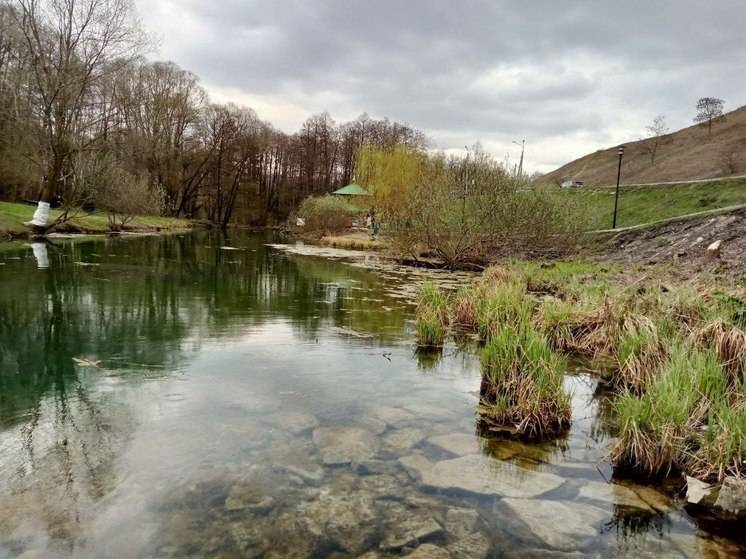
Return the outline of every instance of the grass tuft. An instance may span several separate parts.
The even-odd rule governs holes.
[[[433,282],[429,281],[422,284],[418,290],[416,315],[417,341],[418,346],[423,348],[434,347],[441,347],[444,343],[447,331],[448,321],[448,296]]]
[[[479,409],[482,421],[490,424],[514,426],[522,437],[538,439],[553,435],[569,427],[570,423],[570,396],[563,388],[563,362],[559,355],[552,351],[546,338],[525,323],[519,326],[505,325],[498,329],[483,348],[482,357],[483,377],[480,391],[481,401]]]

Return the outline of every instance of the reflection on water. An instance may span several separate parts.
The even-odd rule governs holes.
[[[737,543],[706,533],[664,492],[626,482],[606,483],[612,474],[604,460],[609,441],[610,396],[599,389],[593,376],[580,372],[567,378],[573,392],[574,425],[568,437],[537,445],[479,438],[473,413],[479,382],[478,363],[472,351],[450,347],[439,353],[414,352],[411,342],[411,277],[391,269],[379,275],[358,267],[309,256],[292,256],[264,246],[269,239],[259,236],[180,235],[47,246],[45,268],[39,266],[39,248],[0,253],[0,534],[0,557],[269,557],[375,557],[405,555],[419,545],[423,554],[457,557],[526,557],[553,550],[622,557],[708,557],[711,553],[738,554]]]

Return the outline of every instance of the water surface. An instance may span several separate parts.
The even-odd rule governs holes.
[[[609,400],[592,375],[577,370],[567,378],[573,393],[573,427],[567,437],[537,446],[479,438],[474,413],[480,366],[472,351],[449,347],[439,356],[414,352],[411,293],[424,274],[388,268],[378,271],[314,256],[293,255],[265,245],[277,239],[259,235],[197,233],[177,236],[98,240],[48,246],[48,267],[41,270],[31,248],[0,252],[0,557],[358,557],[401,556],[424,544],[440,547],[453,557],[547,557],[553,551],[604,557],[733,557],[743,550],[736,541],[702,527],[666,491],[611,479],[611,471],[605,459],[611,439]]]

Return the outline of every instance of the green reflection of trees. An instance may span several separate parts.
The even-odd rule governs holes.
[[[235,337],[269,320],[288,319],[302,336],[313,338],[325,327],[336,326],[369,333],[386,342],[402,329],[406,311],[395,301],[387,302],[381,278],[365,270],[319,258],[291,257],[264,247],[269,237],[231,233],[196,233],[187,235],[108,240],[60,245],[50,248],[50,268],[41,272],[27,253],[20,262],[6,259],[0,271],[0,426],[14,424],[45,395],[64,397],[69,386],[76,385],[78,371],[73,357],[102,361],[102,368],[131,370],[174,369],[184,357],[186,349],[198,347],[203,339]],[[241,250],[226,250],[220,247],[233,247]]]
[[[13,510],[33,509],[43,516],[51,535],[69,543],[95,502],[117,485],[116,458],[136,428],[135,412],[113,394],[97,389],[100,377],[110,375],[125,376],[129,386],[154,373],[167,375],[207,339],[236,338],[268,321],[284,320],[293,325],[299,335],[311,339],[332,326],[364,332],[385,341],[403,329],[406,311],[395,301],[385,302],[385,290],[376,274],[340,263],[314,258],[288,256],[264,247],[269,238],[237,234],[196,233],[177,236],[101,240],[50,246],[50,268],[39,271],[29,251],[0,253],[0,332],[0,434],[18,438],[20,451],[2,459],[3,470],[15,472],[1,489],[4,497],[16,499]],[[80,366],[73,358],[101,361],[100,368]]]

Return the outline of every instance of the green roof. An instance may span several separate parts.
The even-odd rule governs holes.
[[[355,183],[352,183],[337,190],[332,193],[333,195],[352,196],[372,196],[369,192],[359,185]]]

